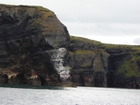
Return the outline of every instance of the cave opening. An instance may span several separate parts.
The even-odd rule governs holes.
[[[114,74],[116,67],[116,61],[115,57],[111,56],[109,57],[108,66],[108,71],[106,75],[107,79],[107,87],[114,87],[114,81],[115,79]]]
[[[108,71],[106,75],[107,79],[107,87],[115,87],[116,86],[116,82],[115,81],[117,77],[116,78],[116,73],[119,67],[124,61],[125,60],[130,59],[131,56],[128,54],[113,54],[109,57],[108,62]]]
[[[114,75],[113,71],[109,71],[107,74],[107,87],[114,87]]]

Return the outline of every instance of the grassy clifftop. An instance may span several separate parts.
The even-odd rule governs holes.
[[[121,44],[123,45],[119,44],[110,44],[102,43],[99,41],[89,39],[81,37],[74,36],[70,36],[71,40],[71,42],[77,42],[78,45],[78,42],[81,43],[89,45],[92,45],[96,47],[103,47],[104,49],[109,51],[110,50],[112,51],[115,50],[113,51],[120,50],[123,52],[128,52],[126,51],[131,52],[140,52],[140,45],[125,45]]]
[[[104,53],[101,52],[104,52],[109,53],[108,62],[102,62],[108,64],[108,68],[107,69],[112,72],[113,70],[113,75],[123,75],[125,79],[133,76],[136,77],[140,77],[140,46],[132,45],[126,45],[108,44],[102,43],[98,41],[92,40],[85,38],[78,37],[72,36],[70,37],[71,44],[70,42],[71,47],[73,47],[75,54],[84,54],[88,55],[88,53],[89,52],[91,52],[90,55],[91,56],[92,51],[93,52],[93,56],[92,54],[93,59],[95,59],[94,57],[98,56],[96,55],[101,55],[102,59],[103,58],[105,57],[102,57]],[[86,49],[86,51],[88,50],[88,52],[87,52],[85,52]],[[84,59],[86,59],[85,57]],[[87,59],[89,59],[88,57]],[[100,63],[102,63],[101,61]]]

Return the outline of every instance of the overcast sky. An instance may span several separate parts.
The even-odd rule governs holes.
[[[39,5],[47,8],[55,12],[55,13],[60,21],[65,25],[66,25],[71,36],[72,35],[79,36],[100,41],[104,43],[125,44],[131,44],[140,45],[140,0],[0,0],[0,3],[5,4],[26,5]]]

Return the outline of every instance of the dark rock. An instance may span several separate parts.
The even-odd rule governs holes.
[[[0,83],[17,84],[25,84],[38,86],[42,85],[55,86],[85,86],[108,87],[131,88],[140,88],[140,46],[116,45],[108,44],[104,44],[100,42],[83,38],[73,36],[69,37],[69,34],[66,27],[58,20],[55,14],[51,11],[42,7],[36,6],[20,6],[4,5],[0,5]]]
[[[128,88],[139,88],[140,80],[140,67],[139,63],[140,59],[139,54],[140,56],[140,49],[139,51],[140,46],[119,45],[103,44],[96,41],[83,38],[77,37],[72,36],[70,41],[69,50],[69,60],[68,60],[71,67],[72,67],[71,72],[72,81],[78,85],[87,86],[107,87],[111,87]],[[90,80],[92,81],[87,81]]]
[[[69,60],[68,60],[71,67],[72,67],[71,71],[72,81],[78,85],[83,86],[101,86],[105,87],[107,86],[106,77],[106,72],[108,68],[108,58],[110,55],[110,54],[106,52],[103,46],[100,42],[95,41],[82,38],[78,37],[74,37],[72,36],[70,41],[69,50]]]
[[[133,84],[137,84],[137,87],[140,80],[138,79],[140,76],[139,67],[138,62],[140,58],[139,57],[139,46],[117,45],[106,45],[107,52],[111,54],[110,55],[108,65],[107,82],[108,87],[109,87],[132,88],[134,87]],[[120,49],[122,51],[120,52],[116,51],[116,49]],[[110,51],[111,48],[111,53]]]
[[[62,81],[60,77],[62,77],[63,73],[61,73],[66,71],[62,69],[60,74],[55,66],[54,62],[52,60],[52,56],[57,56],[59,52],[58,51],[62,46],[65,51],[69,43],[69,34],[66,27],[59,21],[54,13],[48,9],[42,7],[36,6],[20,6],[4,5],[0,5],[0,60],[0,72],[1,70],[0,81],[1,83],[18,84],[44,85],[58,85]],[[65,62],[65,57],[66,50],[65,52],[61,51],[62,58],[59,58],[60,61],[64,61],[64,62],[61,63],[61,67],[66,68],[64,67],[68,65],[62,66]],[[49,54],[53,50],[54,54]],[[68,69],[66,75],[69,75]],[[63,78],[67,80],[67,77]]]

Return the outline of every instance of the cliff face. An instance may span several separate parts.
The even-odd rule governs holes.
[[[103,44],[99,42],[91,40],[78,37],[71,36],[70,44],[68,48],[69,50],[69,59],[70,65],[72,68],[71,72],[72,80],[76,85],[87,86],[93,86],[106,87],[107,85],[107,81],[106,74],[108,67],[108,58],[110,55],[104,48]]]
[[[19,84],[45,85],[59,85],[60,82],[68,78],[69,78],[69,70],[66,62],[65,57],[67,54],[66,46],[67,48],[69,41],[69,34],[66,27],[59,21],[53,12],[49,10],[42,7],[18,6],[4,5],[0,5],[0,83]],[[63,65],[65,62],[65,66]],[[67,70],[63,69],[67,68]]]
[[[113,45],[109,44],[104,44],[97,41],[87,39],[73,36],[70,37],[66,27],[59,21],[53,12],[49,10],[42,7],[32,6],[18,6],[0,5],[0,83],[17,84],[43,85],[60,86],[64,85],[67,86],[86,86],[109,87],[140,88],[140,46]]]
[[[139,64],[140,58],[140,46],[134,46],[118,45],[105,45],[106,49],[107,52],[111,54],[110,55],[108,63],[108,74],[107,72],[108,86],[111,87],[115,87],[132,88],[139,88],[140,86],[140,62]]]
[[[78,37],[71,36],[70,44],[68,48],[69,50],[69,59],[70,65],[72,68],[71,72],[72,80],[76,85],[89,86],[109,87],[138,88],[140,87],[140,56],[139,58],[140,52],[140,46],[117,45],[105,44],[96,41]]]

